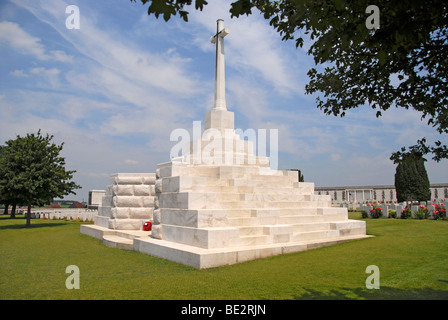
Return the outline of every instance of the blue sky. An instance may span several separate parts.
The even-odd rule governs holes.
[[[446,136],[441,136],[413,111],[390,109],[377,119],[374,110],[366,106],[348,112],[344,118],[328,116],[316,107],[315,96],[304,95],[304,88],[308,81],[307,72],[314,64],[312,57],[306,55],[306,48],[295,49],[295,42],[283,42],[280,37],[259,14],[232,20],[228,12],[230,1],[214,0],[201,12],[192,10],[187,24],[176,16],[167,23],[162,19],[147,16],[147,6],[127,0],[72,0],[68,2],[60,0],[5,0],[0,3],[0,142],[41,129],[45,133],[53,134],[57,143],[65,142],[63,153],[68,169],[77,170],[74,180],[83,187],[70,199],[87,200],[89,190],[106,188],[111,174],[122,172],[155,172],[156,164],[169,161],[170,150],[177,142],[170,142],[170,133],[177,128],[191,129],[194,121],[204,121],[204,115],[213,105],[215,47],[208,41],[215,31],[217,18],[222,18],[232,33],[225,38],[227,108],[235,113],[235,128],[279,129],[279,169],[298,168],[302,170],[306,181],[315,182],[316,186],[344,186],[394,184],[395,165],[389,160],[391,152],[416,143],[423,136],[431,143],[437,140],[448,143]],[[426,166],[431,183],[448,183],[448,164],[446,160],[439,163],[429,160]],[[66,29],[67,5],[77,5],[80,11],[80,29]]]

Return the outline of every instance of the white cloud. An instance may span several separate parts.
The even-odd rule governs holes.
[[[131,165],[135,165],[139,163],[139,161],[135,160],[128,159],[124,161],[125,163],[126,164]]]
[[[59,74],[61,72],[57,68],[47,69],[43,67],[37,67],[39,68],[34,68],[30,69],[30,73],[33,74],[42,74],[50,76],[54,76]]]
[[[31,36],[20,27],[17,23],[6,21],[2,21],[0,24],[0,42],[5,43],[18,50],[22,53],[27,54],[35,55],[38,59],[42,60],[46,60],[51,57],[45,53],[45,49],[41,42],[39,38]]]
[[[18,23],[7,21],[0,21],[0,42],[5,43],[23,54],[33,55],[40,60],[53,60],[63,62],[72,62],[72,57],[68,56],[63,50],[56,50],[47,53],[45,47],[41,42],[40,38],[32,36],[21,28]]]
[[[81,70],[71,74],[72,78],[76,75],[84,76],[83,81],[88,80],[97,87],[101,86],[115,92],[125,91],[121,88],[124,83],[145,91],[149,89],[164,90],[166,94],[172,94],[185,97],[197,93],[200,86],[188,70],[189,59],[180,57],[180,55],[159,53],[155,50],[149,51],[141,49],[142,47],[118,34],[112,29],[99,24],[98,19],[94,16],[97,12],[91,12],[86,6],[82,12],[82,27],[78,30],[67,30],[64,24],[59,23],[61,19],[61,12],[65,12],[65,8],[68,4],[62,1],[49,0],[33,2],[14,0],[15,3],[30,11],[41,21],[49,24],[67,41],[76,48],[79,53],[94,61],[103,69],[103,73],[96,76],[96,70],[90,69],[92,62],[85,67],[77,65]],[[51,53],[59,59],[70,62],[74,59],[59,49]],[[139,105],[146,104],[141,100]],[[116,77],[109,81],[108,77]]]
[[[331,159],[332,161],[336,161],[340,160],[341,156],[340,154],[334,153],[332,154],[331,155]]]
[[[56,61],[72,63],[74,60],[73,61],[73,56],[67,55],[64,51],[60,50],[54,50],[50,51],[50,52],[52,56],[53,56]]]
[[[25,70],[13,70],[15,71],[11,72],[12,75],[16,77],[28,77],[28,75],[23,71]]]

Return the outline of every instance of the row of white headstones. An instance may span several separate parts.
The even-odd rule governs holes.
[[[390,214],[389,210],[396,210],[396,217],[399,218],[401,217],[401,212],[407,207],[407,203],[392,203],[390,204],[376,204],[378,205],[362,204],[360,206],[360,211],[365,211],[371,218],[370,212],[374,207],[378,207],[382,208],[383,217],[389,218]],[[422,202],[418,205],[413,204],[410,206],[413,217],[417,213],[422,206],[426,207],[431,218],[435,217],[434,216],[434,212],[436,209],[435,205],[440,205],[447,209],[448,203],[447,201],[444,202],[433,203],[431,202]]]

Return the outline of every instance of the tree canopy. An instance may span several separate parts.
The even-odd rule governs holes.
[[[53,136],[51,135],[42,136],[39,129],[37,134],[28,134],[24,137],[17,136],[16,139],[7,141],[1,151],[0,162],[0,193],[3,199],[8,200],[9,203],[19,203],[28,206],[27,225],[29,227],[30,211],[31,205],[40,205],[49,204],[54,198],[61,197],[70,194],[75,194],[74,190],[81,187],[71,180],[75,171],[65,170],[65,158],[60,156],[60,153],[63,148],[63,144],[57,145],[52,142]]]
[[[379,10],[379,28],[368,28],[366,21],[372,18],[367,10],[368,4],[363,0],[279,0],[275,1],[263,0],[237,0],[232,2],[229,10],[233,17],[252,14],[252,9],[256,8],[283,39],[295,41],[297,47],[303,46],[305,35],[313,41],[308,53],[321,68],[311,68],[308,73],[310,81],[306,86],[307,94],[320,93],[316,100],[317,106],[327,114],[337,116],[344,116],[347,110],[363,106],[369,106],[377,111],[376,116],[380,117],[385,110],[394,107],[416,110],[421,113],[423,119],[440,134],[448,134],[448,4],[443,0],[403,0],[399,1],[379,0],[375,1],[375,5]],[[186,9],[194,4],[194,10],[202,10],[208,1],[200,0],[140,0],[144,4],[149,3],[148,14],[154,14],[157,18],[162,14],[165,22],[178,13],[183,20],[187,22],[189,13]],[[424,136],[414,147],[433,154],[435,162],[448,157],[448,149],[438,139],[433,146],[427,144]]]

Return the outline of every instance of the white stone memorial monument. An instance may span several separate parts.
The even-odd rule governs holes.
[[[155,174],[119,174],[112,176],[111,184],[108,188],[94,225],[83,225],[80,232],[103,240],[106,245],[133,250],[198,268],[207,268],[238,263],[259,258],[305,250],[350,240],[367,238],[365,221],[348,220],[347,208],[331,207],[330,196],[314,194],[314,183],[298,182],[298,171],[271,170],[268,158],[257,156],[250,141],[240,139],[234,128],[234,113],[227,110],[225,95],[224,37],[230,33],[229,28],[223,26],[223,20],[217,20],[217,33],[210,40],[216,44],[215,91],[213,109],[205,115],[204,133],[200,139],[190,142],[189,152],[180,157],[158,165]],[[153,224],[152,232],[142,231],[143,222],[151,220]],[[208,139],[211,134],[214,139]]]

